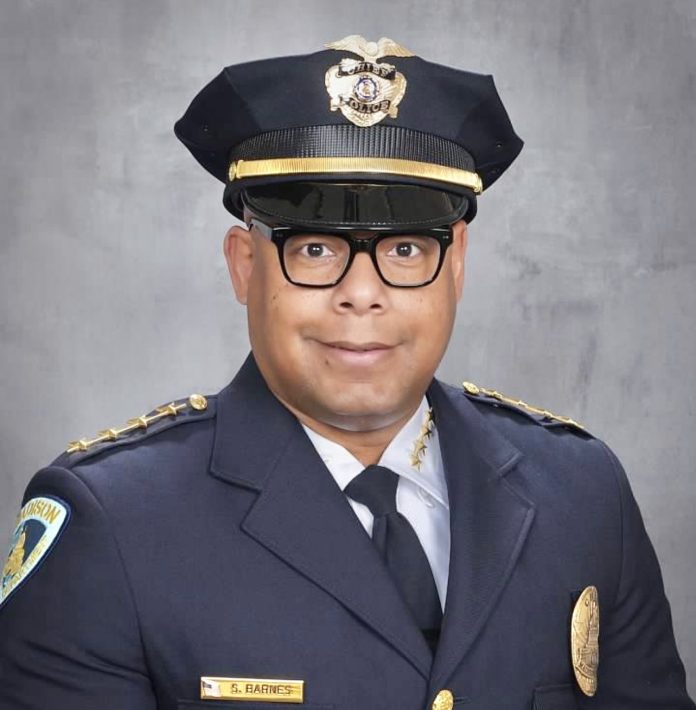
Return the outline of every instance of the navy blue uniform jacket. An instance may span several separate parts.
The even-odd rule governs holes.
[[[658,565],[620,463],[601,441],[560,426],[543,426],[522,412],[489,405],[435,380],[428,391],[440,438],[450,498],[452,547],[446,610],[439,647],[434,658],[391,581],[368,536],[297,421],[270,393],[251,357],[232,383],[209,401],[207,411],[171,418],[157,428],[81,453],[63,456],[33,477],[25,497],[54,496],[68,503],[72,516],[52,552],[0,609],[0,709],[9,710],[278,710],[295,704],[200,700],[201,676],[304,679],[304,707],[313,710],[424,710],[442,688],[452,690],[456,710],[620,710],[691,709]],[[600,617],[598,692],[594,698],[583,697],[574,680],[569,641],[570,615],[578,593],[591,584],[599,590]]]

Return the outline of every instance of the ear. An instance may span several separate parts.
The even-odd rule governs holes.
[[[254,255],[254,247],[253,238],[249,231],[239,226],[232,226],[225,235],[223,249],[229,273],[236,297],[241,304],[246,305],[249,283],[253,267]]]
[[[466,249],[468,242],[468,231],[466,221],[460,220],[453,225],[453,242],[450,248],[451,265],[457,301],[461,298],[464,282]]]

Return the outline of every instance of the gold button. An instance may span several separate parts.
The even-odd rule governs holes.
[[[480,391],[479,387],[474,384],[470,382],[463,382],[463,386],[466,391],[470,394],[475,395],[479,395]]]
[[[189,398],[189,403],[193,409],[200,411],[207,409],[207,399],[203,395],[197,394],[192,394]]]
[[[454,703],[454,697],[451,691],[447,689],[439,691],[432,705],[432,710],[452,710]]]

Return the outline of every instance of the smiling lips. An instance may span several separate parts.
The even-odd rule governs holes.
[[[329,347],[356,352],[364,352],[368,351],[389,349],[393,347],[383,343],[375,342],[369,342],[360,344],[344,341],[338,341],[334,342],[323,343]]]
[[[394,348],[394,346],[378,342],[355,343],[344,341],[337,341],[333,342],[321,342],[321,344],[329,355],[343,363],[349,365],[367,366],[375,364],[389,355]]]

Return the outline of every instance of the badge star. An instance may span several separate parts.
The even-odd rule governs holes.
[[[418,436],[414,442],[409,457],[411,466],[420,472],[425,453],[427,449],[426,441],[431,436],[434,423],[432,416],[432,409],[428,409],[426,413]]]

